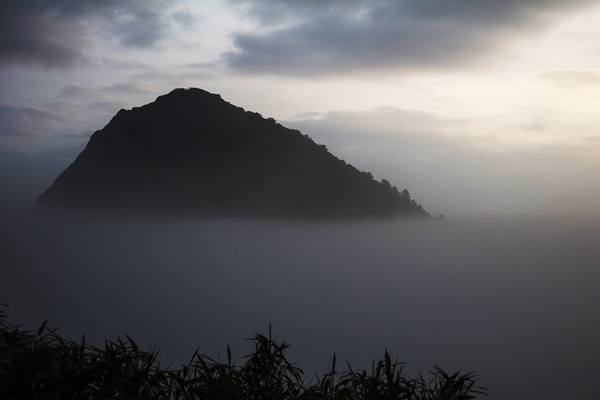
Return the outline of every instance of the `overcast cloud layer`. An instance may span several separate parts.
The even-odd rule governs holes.
[[[373,1],[291,1],[269,0],[237,1],[230,1],[246,11],[246,15],[259,21],[259,28],[246,32],[233,32],[234,50],[223,53],[224,60],[234,69],[247,72],[293,75],[336,73],[352,70],[371,69],[464,66],[502,43],[506,36],[524,31],[534,32],[552,22],[563,12],[592,3],[588,0],[473,1],[469,0],[441,1],[404,0],[400,1],[379,0]],[[90,0],[78,2],[24,0],[1,2],[0,7],[0,63],[32,63],[48,67],[66,67],[82,60],[92,45],[91,37],[105,36],[124,48],[146,48],[155,46],[171,33],[171,25],[192,25],[195,17],[189,13],[171,10],[179,2]]]
[[[417,68],[441,68],[465,66],[502,43],[506,36],[524,31],[533,33],[553,20],[562,12],[591,3],[587,0],[561,1],[547,0],[505,1],[501,0],[483,1],[462,0],[448,1],[431,1],[415,0],[393,1],[386,0],[345,2],[341,1],[286,1],[256,0],[242,3],[250,5],[250,14],[265,24],[261,30],[234,34],[235,51],[228,52],[224,56],[229,65],[237,70],[254,73],[269,73],[290,75],[331,74],[364,69]]]

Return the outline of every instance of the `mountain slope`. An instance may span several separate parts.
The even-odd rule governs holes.
[[[386,181],[376,182],[370,173],[360,171],[329,153],[326,148],[298,131],[285,128],[273,120],[227,103],[220,96],[198,89],[177,89],[142,107],[119,111],[106,127],[94,133],[85,149],[38,200],[35,207],[39,210],[64,210],[98,212],[121,215],[148,214],[168,215],[277,217],[322,219],[384,217],[407,215],[429,215],[409,197],[407,190],[400,193]]]

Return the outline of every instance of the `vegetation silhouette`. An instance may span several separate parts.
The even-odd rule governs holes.
[[[119,111],[103,129],[95,132],[86,147],[76,159],[37,200],[36,210],[78,210],[123,215],[142,214],[216,216],[235,216],[325,219],[379,218],[401,216],[430,216],[411,197],[406,189],[400,192],[386,180],[377,182],[370,173],[359,170],[334,156],[322,145],[296,130],[287,129],[272,118],[265,119],[258,113],[250,112],[226,102],[218,95],[199,89],[177,89],[142,107]]]
[[[244,363],[238,364],[227,347],[227,362],[220,362],[196,351],[188,363],[177,368],[162,367],[156,348],[144,351],[127,335],[114,341],[105,340],[103,349],[85,343],[85,335],[79,343],[63,339],[56,330],[48,328],[45,321],[37,332],[22,330],[20,326],[8,323],[4,312],[0,311],[0,398],[9,400],[46,399],[61,399],[94,400],[99,399],[198,400],[202,399],[237,400],[305,399],[326,400],[398,399],[407,400],[464,400],[476,398],[478,394],[487,395],[487,389],[476,386],[474,373],[449,375],[435,365],[430,372],[431,378],[425,379],[420,373],[418,378],[409,378],[403,372],[403,364],[392,360],[386,350],[383,359],[374,360],[371,371],[353,369],[348,362],[346,371],[336,371],[336,358],[334,354],[331,370],[313,382],[307,381],[303,371],[285,358],[288,345],[272,337],[270,327],[268,336],[258,334],[249,340],[254,342],[254,351],[243,358]]]

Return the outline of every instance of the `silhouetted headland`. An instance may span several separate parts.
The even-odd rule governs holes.
[[[370,173],[361,171],[332,155],[327,149],[299,131],[286,128],[275,121],[226,102],[219,95],[195,89],[178,89],[157,98],[155,102],[129,110],[120,110],[104,128],[94,133],[85,148],[74,161],[36,201],[36,211],[43,213],[65,211],[117,215],[141,215],[218,217],[222,216],[306,219],[339,219],[382,218],[404,216],[430,216],[411,197],[406,189],[401,192],[385,180],[377,182]]]

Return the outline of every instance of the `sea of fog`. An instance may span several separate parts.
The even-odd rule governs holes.
[[[597,399],[600,383],[600,220],[523,217],[345,223],[291,223],[229,220],[224,221],[134,222],[84,221],[2,228],[0,303],[6,303],[9,320],[35,330],[46,319],[68,339],[79,340],[83,334],[96,345],[125,332],[143,346],[157,345],[165,362],[186,363],[196,347],[212,356],[224,355],[228,343],[239,359],[251,349],[245,338],[268,331],[269,324],[280,339],[290,343],[289,357],[309,374],[327,370],[334,352],[339,360],[347,360],[356,368],[370,368],[371,361],[386,350],[408,364],[409,375],[435,364],[447,371],[476,371],[479,384],[490,388],[490,399],[510,400]]]

